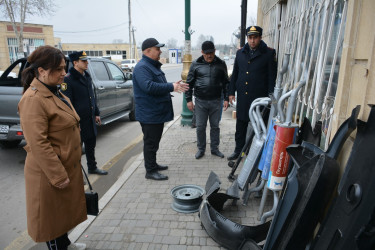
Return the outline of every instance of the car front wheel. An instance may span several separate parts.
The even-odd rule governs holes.
[[[135,110],[132,110],[129,114],[129,118],[131,121],[135,121],[136,117],[135,119]]]
[[[10,141],[0,141],[0,145],[5,148],[12,148],[16,147],[20,144],[22,140],[14,140]]]

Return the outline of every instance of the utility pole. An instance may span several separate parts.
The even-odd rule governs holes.
[[[132,41],[131,37],[132,31],[131,32],[132,27],[131,18],[131,0],[128,0],[128,10],[129,26],[129,49],[130,55],[129,53],[129,58],[133,58],[132,53]]]
[[[136,59],[137,62],[138,60],[138,54],[136,42],[134,33],[136,30],[136,29],[133,25],[132,30],[133,43],[134,49],[134,57],[132,58]]]
[[[183,70],[181,75],[182,81],[186,82],[187,77],[190,66],[192,62],[191,47],[191,35],[193,32],[191,29],[190,24],[191,14],[190,9],[191,7],[190,0],[185,0],[185,44],[183,60]],[[193,113],[187,108],[187,103],[185,97],[185,93],[183,93],[183,100],[181,117],[181,125],[191,125]]]
[[[241,30],[240,45],[241,49],[245,44],[246,30],[246,25],[247,7],[247,0],[242,0],[241,9]]]

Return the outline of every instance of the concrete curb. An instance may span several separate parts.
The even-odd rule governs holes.
[[[138,167],[142,165],[143,159],[143,153],[140,153],[136,159],[131,165],[119,178],[112,186],[102,197],[99,201],[99,215],[115,195],[121,188]],[[69,234],[69,238],[71,242],[75,242],[85,231],[92,223],[96,218],[95,216],[88,215],[88,219],[75,227]],[[180,115],[178,115],[170,122],[164,127],[163,134],[164,135],[172,125],[180,119]]]

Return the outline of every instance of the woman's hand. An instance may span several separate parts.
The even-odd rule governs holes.
[[[68,186],[70,182],[69,178],[67,178],[64,182],[56,186],[60,189],[63,189]]]

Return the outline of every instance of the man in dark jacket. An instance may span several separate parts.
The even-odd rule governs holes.
[[[194,110],[196,118],[196,122],[197,144],[198,150],[195,156],[196,160],[204,156],[206,147],[206,131],[207,121],[209,118],[210,124],[211,154],[223,158],[225,156],[220,152],[218,147],[220,142],[220,132],[219,123],[221,116],[221,96],[224,95],[224,110],[226,110],[228,106],[227,85],[229,81],[225,62],[215,56],[215,47],[212,41],[205,41],[202,45],[202,56],[192,63],[187,78],[187,82],[190,87],[186,94],[187,107],[192,111]],[[195,108],[192,100],[193,91],[195,98]]]
[[[135,108],[136,120],[139,121],[142,128],[144,145],[143,151],[144,155],[144,162],[146,170],[145,179],[162,180],[168,180],[167,176],[160,173],[158,171],[168,169],[168,166],[159,165],[156,161],[156,155],[163,131],[164,123],[172,120],[174,117],[172,102],[170,92],[176,91],[179,92],[184,92],[188,89],[188,85],[178,81],[174,83],[168,83],[161,69],[161,64],[159,61],[161,52],[160,48],[165,45],[160,43],[154,38],[149,38],[142,42],[142,49],[143,55],[141,60],[135,66],[133,74],[133,85],[135,101]]]
[[[69,97],[76,111],[80,117],[81,141],[85,146],[86,157],[87,161],[88,171],[90,174],[107,175],[109,172],[97,168],[97,163],[95,159],[95,153],[97,129],[96,124],[100,125],[101,121],[93,90],[92,81],[91,77],[87,71],[88,65],[87,56],[84,51],[69,53],[69,58],[73,65],[69,70],[69,73],[65,76],[64,81],[61,85],[61,89],[64,94]]]
[[[262,40],[262,28],[258,26],[250,26],[246,31],[248,44],[247,42],[244,47],[237,51],[229,89],[229,100],[231,104],[235,99],[235,93],[237,90],[237,104],[236,106],[237,116],[235,138],[236,144],[234,152],[228,157],[228,160],[233,160],[237,159],[245,143],[247,128],[249,120],[249,116],[248,114],[251,103],[257,98],[266,97],[273,92],[276,79],[277,71],[276,51],[273,49],[268,47]]]

